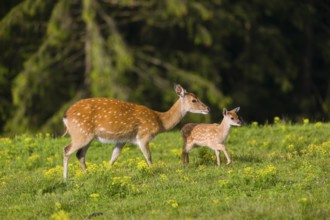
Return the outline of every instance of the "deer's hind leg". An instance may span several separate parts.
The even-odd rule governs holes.
[[[194,148],[194,144],[193,142],[186,139],[185,138],[182,150],[182,161],[183,165],[185,163],[189,163],[189,151],[192,150],[193,146]]]
[[[76,155],[78,159],[80,162],[82,169],[85,170],[86,168],[85,159],[85,155],[88,149],[90,142],[94,139],[92,138],[87,138],[84,140],[76,141],[72,140],[72,142],[64,148],[63,153],[63,176],[65,181],[67,179],[68,167],[68,162],[71,155],[72,154],[77,151]]]
[[[88,144],[82,148],[80,149],[76,152],[76,156],[79,161],[81,165],[82,170],[84,170],[85,171],[87,167],[85,161],[85,156],[90,145],[90,143]]]
[[[188,163],[189,163],[189,155],[187,149],[186,151],[187,147],[187,143],[185,140],[183,145],[182,152],[182,162],[183,164]]]

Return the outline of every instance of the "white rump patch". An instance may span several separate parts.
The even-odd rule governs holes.
[[[63,122],[68,129],[68,123],[67,118],[63,118]]]

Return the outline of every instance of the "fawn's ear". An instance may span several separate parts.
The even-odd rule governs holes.
[[[236,113],[240,110],[240,107],[236,107],[235,109],[231,110],[232,111]]]
[[[183,97],[184,97],[187,92],[186,91],[182,86],[178,84],[174,84],[174,88],[178,96]]]
[[[223,110],[223,116],[226,116],[228,113],[227,109],[225,107]]]

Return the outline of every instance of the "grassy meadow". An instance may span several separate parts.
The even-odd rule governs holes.
[[[88,171],[83,173],[74,154],[70,159],[68,182],[64,182],[62,176],[62,150],[70,141],[69,137],[52,139],[49,134],[27,135],[19,135],[13,138],[0,137],[0,219],[157,219],[330,219],[330,167],[329,163],[330,153],[330,123],[311,123],[307,120],[300,124],[289,124],[277,119],[274,125],[259,126],[255,123],[232,129],[226,144],[233,163],[227,166],[225,156],[221,154],[221,166],[217,168],[215,153],[207,148],[197,148],[190,153],[190,165],[181,165],[181,153],[182,141],[179,130],[158,135],[150,144],[154,164],[149,168],[137,146],[127,144],[114,166],[109,166],[113,145],[103,144],[94,140],[86,156]]]

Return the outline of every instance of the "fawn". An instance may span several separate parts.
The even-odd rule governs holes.
[[[115,143],[115,145],[110,162],[111,166],[115,162],[122,150],[125,143],[132,143],[138,145],[144,156],[149,167],[152,162],[149,147],[149,143],[157,134],[169,130],[179,123],[184,116],[188,112],[203,114],[207,114],[210,108],[200,101],[193,93],[189,93],[179,85],[175,85],[175,90],[179,98],[169,110],[165,112],[160,112],[154,111],[144,106],[110,98],[92,98],[80,100],[69,108],[65,114],[63,121],[72,140],[71,143],[64,148],[64,155],[63,164],[64,168],[63,175],[65,181],[67,179],[68,165],[68,161],[71,154],[75,152],[83,170],[86,170],[85,156],[90,144],[94,138],[98,139],[101,143]]]
[[[182,137],[184,142],[182,150],[182,163],[189,163],[189,157],[188,153],[196,146],[206,146],[214,150],[216,155],[217,161],[217,165],[220,166],[220,150],[224,152],[227,160],[227,164],[231,164],[231,160],[227,152],[226,148],[224,144],[228,136],[231,126],[241,126],[242,123],[237,114],[240,108],[240,106],[230,111],[223,109],[223,121],[219,124],[216,123],[212,124],[202,124],[190,123],[185,125],[181,130]]]

